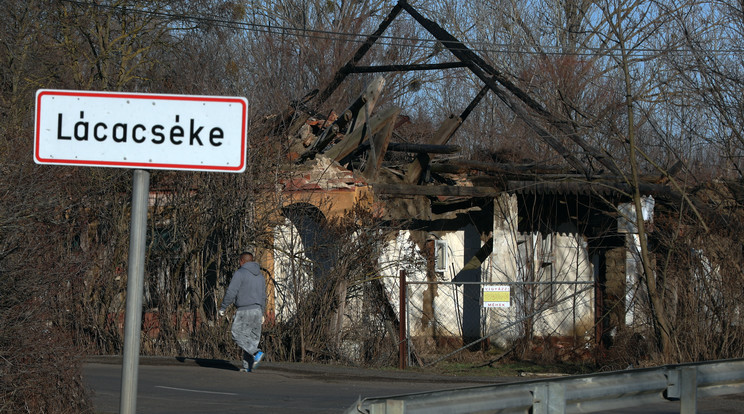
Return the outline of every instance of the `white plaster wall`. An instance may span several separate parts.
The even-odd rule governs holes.
[[[493,251],[489,258],[489,266],[487,266],[487,270],[489,277],[488,281],[500,282],[517,280],[517,262],[515,258],[517,254],[518,245],[517,234],[517,225],[518,221],[517,212],[517,201],[516,196],[504,194],[495,199],[494,216],[493,243]]]
[[[517,205],[515,196],[503,195],[497,200],[494,221],[494,248],[488,267],[490,275],[489,281],[502,283],[531,281],[590,282],[586,284],[552,285],[552,296],[541,290],[549,287],[536,284],[529,295],[522,295],[524,285],[510,285],[512,299],[510,308],[494,308],[486,310],[485,331],[497,345],[504,346],[525,333],[522,321],[529,316],[533,316],[532,333],[539,336],[567,336],[575,334],[582,335],[592,326],[594,317],[594,292],[589,283],[593,281],[593,267],[588,256],[587,245],[574,226],[561,228],[562,232],[544,236],[538,233],[518,234],[517,221]]]
[[[274,228],[274,268],[276,317],[278,321],[284,321],[296,312],[297,304],[312,287],[312,268],[304,252],[304,246],[297,230],[289,219],[285,219],[283,224]]]
[[[409,283],[408,290],[408,311],[407,320],[410,334],[414,336],[421,334],[424,328],[421,324],[421,319],[423,312],[423,292],[430,286],[414,282],[426,282],[426,262],[419,247],[412,241],[410,231],[401,231],[385,248],[380,261],[382,269],[383,280],[391,302],[397,311],[399,309],[400,297],[400,290],[399,277],[401,268],[406,271],[406,279]],[[444,283],[436,285],[437,294],[434,299],[433,307],[437,328],[440,333],[457,336],[461,335],[460,320],[462,300],[462,289],[450,283]],[[448,251],[447,271],[438,274],[438,282],[449,282],[463,268],[464,232],[459,231],[441,235],[438,239],[447,241]]]
[[[494,215],[493,250],[487,263],[487,281],[496,283],[515,282],[519,280],[519,270],[516,258],[518,254],[517,213],[517,199],[515,195],[502,194],[494,200]],[[512,287],[512,306],[508,308],[490,308],[485,310],[486,317],[485,324],[485,334],[491,336],[490,340],[500,346],[506,346],[509,341],[519,336],[521,331],[518,321],[519,317],[518,307],[514,297],[516,292]]]
[[[409,285],[408,321],[410,334],[414,336],[422,332],[423,292],[429,286],[410,283],[426,281],[426,262],[419,248],[412,240],[409,231],[400,231],[383,249],[380,259],[381,277],[393,308],[398,312],[400,302],[399,293],[399,274],[404,269]],[[520,255],[521,243],[533,243],[533,250],[544,238],[538,234],[517,234],[517,197],[504,195],[497,201],[502,208],[496,208],[493,235],[493,251],[482,267],[484,282],[503,283],[524,281],[528,258]],[[312,279],[299,235],[290,221],[286,221],[275,229],[275,279],[277,283],[277,318],[283,319],[295,312],[297,300],[301,300],[302,292],[310,288]],[[438,278],[437,295],[434,300],[434,317],[440,334],[461,335],[462,287],[449,283],[465,264],[463,231],[439,234],[439,239],[447,241],[448,251],[447,269]],[[587,321],[593,322],[593,289],[562,301],[586,286],[563,285],[554,287],[555,305],[535,317],[534,330],[535,335],[565,335],[580,334]],[[552,235],[551,257],[554,281],[593,281],[593,270],[583,238],[570,229],[563,233]],[[530,309],[526,309],[516,287],[512,285],[512,307],[483,309],[484,316],[483,329],[498,344],[503,345],[522,334],[521,321]],[[350,303],[347,312],[352,318],[359,313],[360,304]],[[541,259],[531,256],[532,265],[535,269],[540,266]]]
[[[435,299],[435,313],[438,325],[439,333],[443,335],[456,336],[462,336],[462,318],[463,290],[462,285],[458,286],[452,283],[440,284],[437,288],[437,296]],[[465,264],[465,260],[470,259],[464,257],[464,253],[465,247],[464,243],[465,231],[457,231],[441,235],[438,239],[446,241],[448,250],[447,255],[447,266],[445,272],[438,274],[438,280],[445,282],[451,282],[456,275],[461,271]]]
[[[593,286],[594,270],[589,257],[586,242],[574,227],[575,232],[554,234],[553,256],[554,282],[588,282],[584,284],[563,284],[555,286],[554,295],[554,305],[545,312],[539,320],[541,324],[536,324],[536,335],[548,335],[569,336],[574,334],[585,336],[593,325],[594,319],[594,290]]]

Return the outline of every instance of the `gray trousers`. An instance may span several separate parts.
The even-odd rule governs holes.
[[[233,339],[243,351],[242,358],[243,368],[248,369],[252,369],[253,361],[253,355],[259,350],[258,346],[261,334],[261,327],[263,312],[260,308],[254,309],[238,310],[235,315],[231,330]]]

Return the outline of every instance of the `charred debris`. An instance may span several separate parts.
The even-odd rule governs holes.
[[[426,18],[406,1],[398,1],[373,34],[369,35],[350,60],[337,71],[329,84],[323,90],[316,90],[290,105],[284,112],[267,119],[271,136],[283,138],[289,162],[301,169],[311,169],[318,158],[324,158],[336,168],[351,172],[360,179],[347,181],[348,185],[368,185],[376,197],[384,201],[388,219],[406,223],[412,229],[433,231],[459,227],[465,222],[480,221],[479,214],[488,223],[478,227],[487,235],[492,225],[494,200],[501,194],[517,194],[521,204],[536,202],[553,204],[557,196],[587,207],[583,210],[565,213],[572,217],[583,214],[588,223],[600,215],[605,229],[617,218],[616,205],[630,200],[635,188],[628,175],[609,154],[587,142],[578,132],[579,126],[554,114],[511,79],[506,72],[477,54],[435,22]],[[406,121],[402,108],[391,106],[378,108],[377,104],[385,86],[384,73],[406,71],[432,71],[454,68],[469,71],[483,83],[482,88],[463,111],[440,121],[438,128],[425,144],[412,144],[401,140],[396,129]],[[457,156],[461,148],[450,143],[452,137],[488,92],[494,94],[549,147],[564,161],[556,165],[476,161]],[[407,13],[450,52],[453,61],[433,64],[368,66],[359,64],[400,13]],[[344,111],[322,114],[318,110],[350,75],[380,73]],[[664,183],[666,176],[644,177],[638,185],[641,194],[677,202],[683,197]],[[286,191],[323,190],[328,188],[297,185],[296,181]],[[525,229],[539,230],[539,222],[556,221],[542,217],[531,223],[525,223]],[[406,153],[412,161],[402,165],[394,153]],[[304,173],[309,183],[315,179],[312,173]],[[575,153],[583,153],[582,160],[576,158]]]

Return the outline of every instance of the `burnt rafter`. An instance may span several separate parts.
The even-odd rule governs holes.
[[[488,90],[492,91],[545,142],[557,152],[577,171],[588,177],[592,175],[589,168],[575,157],[574,153],[564,145],[549,131],[538,123],[527,110],[531,110],[580,146],[584,152],[597,160],[613,174],[620,175],[620,171],[609,158],[605,157],[602,152],[594,148],[575,133],[575,129],[552,114],[526,92],[520,88],[499,70],[492,66],[435,22],[424,17],[404,0],[400,0],[381,23],[375,32],[366,39],[347,63],[339,69],[327,87],[315,96],[313,107],[319,108],[351,73],[358,73],[415,70],[439,70],[446,68],[466,67],[486,84],[460,118],[460,123],[471,112]],[[412,65],[363,66],[357,65],[371,48],[403,10],[409,14],[447,48],[460,62]],[[413,171],[409,171],[407,182],[416,182],[429,160],[423,152]],[[310,158],[316,153],[322,152],[324,146],[318,143],[327,144],[330,137],[327,134],[306,153],[302,155],[300,161]],[[458,128],[456,127],[437,137],[442,142],[431,142],[437,145],[443,145]]]
[[[496,187],[488,187],[484,186],[476,187],[441,185],[418,185],[414,184],[374,183],[372,185],[375,193],[381,195],[404,196],[439,196],[462,197],[493,197],[498,195],[503,190]]]
[[[460,151],[461,147],[457,145],[442,145],[426,144],[404,143],[394,143],[392,142],[388,144],[387,151],[392,152],[426,153],[437,154],[453,154]],[[358,150],[364,151],[370,149],[370,144],[366,142],[358,146]]]
[[[486,94],[488,89],[483,87],[473,99],[466,109],[462,112],[460,116],[456,118],[452,116],[448,119],[444,121],[431,140],[431,144],[436,145],[445,145]],[[417,183],[421,178],[422,174],[428,166],[431,160],[429,153],[419,152],[415,160],[409,165],[405,180],[408,183]]]
[[[472,170],[503,175],[508,175],[533,176],[537,174],[559,174],[563,176],[569,174],[564,167],[531,163],[525,164],[519,164],[492,162],[475,161],[462,159],[451,159],[441,162],[431,164],[431,170],[435,172],[456,174],[465,173]]]
[[[501,72],[488,63],[436,23],[424,17],[404,0],[400,0],[396,7],[400,6],[449,50],[458,59],[469,64],[470,70],[492,89],[499,97],[503,101],[547,143],[552,147],[574,167],[588,174],[587,169],[551,134],[532,120],[528,113],[513,101],[496,83],[497,82],[509,91],[528,107],[544,118],[582,148],[586,153],[590,155],[614,174],[621,175],[620,171],[610,158],[597,149],[591,146],[575,133],[573,125],[569,126],[569,121],[559,119],[545,108],[525,91],[512,82]]]
[[[507,192],[523,193],[558,194],[618,194],[630,199],[634,188],[630,185],[620,180],[616,181],[605,180],[588,182],[579,180],[563,180],[538,182],[532,181],[508,181],[507,186]],[[664,185],[643,183],[638,186],[642,194],[651,195],[658,199],[669,200],[679,200],[678,195],[668,187]]]
[[[362,124],[366,124],[369,120],[370,114],[375,104],[381,93],[385,82],[381,76],[374,80],[350,106],[342,113],[340,117],[324,130],[323,134],[319,136],[306,152],[301,155],[298,162],[301,163],[322,151],[336,138],[337,133],[343,130],[348,134],[352,133],[354,129],[359,130]]]
[[[577,132],[581,128],[571,120],[559,118],[513,81],[500,69],[491,65],[436,23],[424,17],[404,0],[399,0],[377,29],[357,50],[349,61],[339,69],[331,81],[322,91],[308,95],[296,109],[317,115],[312,108],[320,108],[339,87],[349,74],[360,73],[467,68],[485,84],[459,116],[453,114],[442,122],[426,144],[402,144],[389,142],[396,126],[403,122],[398,118],[402,109],[391,107],[372,113],[385,81],[381,76],[374,80],[348,108],[337,116],[332,110],[329,117],[321,122],[304,115],[295,117],[294,128],[289,128],[289,136],[296,138],[289,157],[301,164],[318,154],[352,168],[358,165],[376,193],[389,196],[463,197],[488,198],[505,191],[513,193],[565,191],[569,193],[590,191],[599,194],[614,192],[622,195],[628,187],[628,180],[613,160],[600,150],[589,145]],[[446,144],[490,90],[547,144],[563,157],[567,166],[482,162],[450,159],[432,163],[431,154],[454,153],[458,148]],[[404,10],[447,49],[459,62],[405,65],[365,66],[359,64],[371,48],[398,16]],[[401,171],[386,170],[385,175],[379,175],[387,151],[404,151],[417,154],[414,160]],[[439,177],[434,180],[445,185],[419,185],[431,182],[430,177],[439,173],[467,174],[470,187]],[[641,188],[643,193],[676,198],[661,186]],[[597,172],[589,164],[577,158],[578,151],[597,161],[605,170]],[[572,149],[563,144],[562,139],[572,140],[580,149]],[[366,154],[361,164],[357,159]],[[300,127],[304,128],[301,134],[296,134]]]
[[[357,65],[388,27],[395,19],[402,10],[402,4],[397,4],[383,21],[375,32],[366,39],[353,56],[344,66],[339,69],[327,87],[318,95],[316,107],[320,107],[333,93],[340,85],[351,72],[352,74],[352,69]]]

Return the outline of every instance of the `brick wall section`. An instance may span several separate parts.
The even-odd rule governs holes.
[[[367,206],[372,207],[374,203],[371,190],[366,181],[360,176],[355,176],[353,172],[319,154],[313,164],[301,172],[288,179],[280,181],[285,206],[295,203],[309,203],[319,208],[327,218],[340,216],[353,209],[357,203],[367,203]]]

